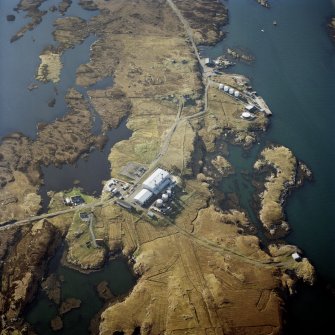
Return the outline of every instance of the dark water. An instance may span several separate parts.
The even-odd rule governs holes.
[[[28,136],[35,137],[37,122],[49,122],[66,113],[67,109],[64,99],[65,93],[75,82],[75,72],[78,66],[89,61],[89,48],[96,38],[92,35],[81,44],[72,49],[65,51],[61,58],[64,65],[60,82],[56,84],[50,83],[44,84],[35,80],[35,75],[40,62],[39,55],[44,48],[51,44],[56,44],[51,34],[54,29],[52,24],[56,18],[62,17],[59,12],[49,12],[43,16],[43,21],[33,30],[27,32],[22,38],[11,44],[10,39],[25,23],[29,22],[30,18],[24,18],[25,12],[16,13],[12,10],[19,1],[7,0],[0,0],[0,71],[1,75],[0,84],[0,137],[14,131],[20,131]],[[87,11],[78,6],[77,1],[74,1],[67,12],[67,16],[78,16],[88,19],[98,14],[94,11]],[[58,4],[59,0],[48,0],[42,4],[41,9],[48,9],[51,5]],[[15,22],[7,22],[6,18],[7,14],[14,14],[16,18]],[[33,82],[39,85],[38,89],[30,91],[26,88]],[[48,102],[55,97],[57,102],[53,108],[48,107]]]
[[[222,180],[219,186],[220,190],[226,193],[235,193],[238,195],[240,207],[244,209],[252,221],[254,223],[257,219],[253,209],[253,197],[255,190],[251,182],[252,176],[252,168],[257,156],[263,147],[264,146],[259,145],[255,145],[251,150],[247,152],[242,148],[237,146],[229,145],[228,148],[229,154],[228,159],[234,168],[235,173],[223,179]]]
[[[90,319],[103,307],[103,301],[98,297],[96,289],[97,285],[103,281],[107,281],[110,289],[114,296],[119,296],[128,293],[135,284],[135,279],[128,267],[126,261],[120,258],[111,261],[100,271],[91,273],[87,275],[82,274],[76,271],[59,265],[54,272],[58,277],[63,279],[61,289],[61,300],[63,301],[68,298],[75,298],[81,300],[81,305],[79,309],[74,309],[63,316],[64,328],[58,333],[63,335],[84,334],[89,334]],[[26,316],[27,321],[31,324],[38,333],[43,335],[54,334],[50,327],[50,321],[57,315],[58,308],[56,304],[49,300],[45,293],[41,291],[38,296],[35,303],[29,306]]]
[[[319,333],[320,329],[331,324],[335,309],[335,300],[326,286],[335,284],[335,213],[333,209],[335,201],[335,138],[334,134],[335,120],[335,102],[334,98],[335,86],[335,48],[328,36],[326,26],[328,19],[335,14],[334,5],[330,0],[287,0],[271,1],[272,7],[269,11],[259,6],[253,0],[225,1],[230,11],[230,23],[226,28],[229,36],[215,48],[204,48],[204,54],[218,56],[229,47],[241,47],[252,53],[257,58],[254,65],[239,64],[230,71],[247,75],[251,79],[253,87],[264,97],[273,113],[271,129],[266,136],[266,140],[285,145],[292,149],[296,156],[310,167],[314,174],[315,181],[294,192],[290,198],[286,209],[289,223],[293,230],[286,240],[301,247],[318,270],[319,284],[312,288],[301,288],[300,293],[290,301],[288,306],[289,316],[289,323],[285,332],[289,334],[302,334]],[[244,167],[248,169],[250,164],[247,160]],[[273,20],[278,21],[278,26],[273,26]]]
[[[87,158],[81,158],[73,165],[64,165],[59,168],[54,166],[42,167],[44,183],[44,188],[48,190],[57,191],[66,190],[72,188],[75,180],[80,182],[77,186],[81,187],[85,193],[92,194],[94,193],[98,195],[102,188],[102,181],[110,178],[110,165],[108,159],[108,155],[113,145],[122,140],[128,139],[131,135],[131,131],[126,126],[126,120],[123,120],[118,128],[110,130],[108,133],[108,141],[102,151],[95,149],[89,153]]]
[[[112,77],[107,77],[103,79],[94,84],[89,86],[89,89],[95,90],[104,89],[108,87],[109,87],[113,86],[114,82]]]

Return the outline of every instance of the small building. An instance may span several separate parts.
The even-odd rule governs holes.
[[[71,199],[71,203],[75,206],[81,205],[81,204],[85,203],[84,199],[79,195],[75,195],[77,196],[73,196],[69,199]]]
[[[83,212],[79,213],[79,215],[80,219],[84,222],[88,222],[89,220],[89,214],[85,212]]]
[[[70,197],[66,197],[64,200],[64,204],[68,206],[71,206],[72,204],[71,198]]]
[[[247,112],[251,112],[255,110],[255,106],[253,105],[246,105],[245,108]]]
[[[212,66],[213,64],[212,60],[209,58],[205,58],[204,60],[204,64],[207,66]]]
[[[119,193],[119,192],[118,188],[113,188],[111,191],[112,195],[115,195]]]
[[[143,182],[143,188],[148,190],[154,194],[156,194],[156,195],[166,188],[171,182],[171,178],[170,174],[166,171],[162,169],[158,168]]]
[[[104,246],[104,239],[100,238],[96,238],[95,240],[96,244],[100,246]]]
[[[125,201],[121,200],[117,200],[116,203],[117,204],[121,207],[127,209],[127,210],[131,210],[133,209],[132,205]]]
[[[301,256],[298,252],[294,252],[291,256],[292,256],[292,258],[296,261],[301,261]]]
[[[153,212],[149,210],[147,213],[148,216],[153,219],[157,217],[156,216]]]
[[[147,189],[142,189],[134,198],[134,199],[138,204],[142,206],[146,204],[151,198],[153,196],[153,192]]]

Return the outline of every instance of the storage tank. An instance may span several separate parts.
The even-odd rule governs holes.
[[[229,94],[233,95],[234,93],[234,89],[233,88],[229,88]]]
[[[228,92],[230,87],[226,85],[224,87],[224,91],[227,92]]]
[[[162,200],[163,202],[167,202],[169,197],[168,198],[168,194],[164,193],[163,195],[162,193]]]
[[[234,93],[234,95],[237,99],[239,97],[240,93],[240,92],[236,90]]]
[[[156,202],[156,207],[160,208],[160,206],[161,208],[163,204],[163,200],[162,199],[158,199]]]
[[[222,90],[224,89],[224,85],[223,84],[219,84],[219,89]]]
[[[169,198],[172,197],[172,191],[170,189],[166,191],[166,195],[167,194]]]
[[[249,119],[251,117],[251,113],[247,112],[243,112],[242,115],[243,118],[245,119]]]

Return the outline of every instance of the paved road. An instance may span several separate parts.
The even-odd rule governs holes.
[[[51,213],[47,213],[31,217],[16,221],[16,222],[8,224],[2,223],[0,224],[0,231],[29,224],[36,221],[43,219],[51,218],[56,216],[65,214],[86,209],[88,209],[101,206],[113,201],[111,199],[107,199],[109,200],[101,201],[101,200],[87,204],[85,204],[58,211],[53,212]],[[2,224],[4,225],[2,227],[1,224]]]
[[[196,56],[202,68],[204,69],[204,67],[201,61],[201,59],[195,42],[193,38],[193,33],[191,28],[189,25],[189,24],[182,14],[178,8],[174,3],[172,0],[167,0],[167,2],[171,8],[178,17],[181,22],[182,23],[189,38],[193,48]]]

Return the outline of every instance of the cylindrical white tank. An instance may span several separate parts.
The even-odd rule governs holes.
[[[224,91],[227,92],[229,91],[229,86],[225,85],[224,87]]]
[[[222,90],[224,89],[224,85],[223,84],[219,84],[219,89]]]
[[[166,192],[166,193],[168,196],[169,197],[173,196],[172,195],[172,192],[169,188]]]
[[[249,112],[243,112],[242,115],[243,118],[248,119],[252,116],[251,115]]]
[[[233,95],[234,93],[234,89],[232,88],[229,89],[229,94]]]
[[[163,200],[162,199],[158,199],[156,202],[156,207],[160,208],[160,206],[161,208],[163,204]]]
[[[240,92],[236,90],[234,93],[234,95],[237,99],[239,97],[240,93]]]
[[[168,196],[165,192],[163,195],[162,193],[162,198],[163,202],[167,202],[169,197]]]

